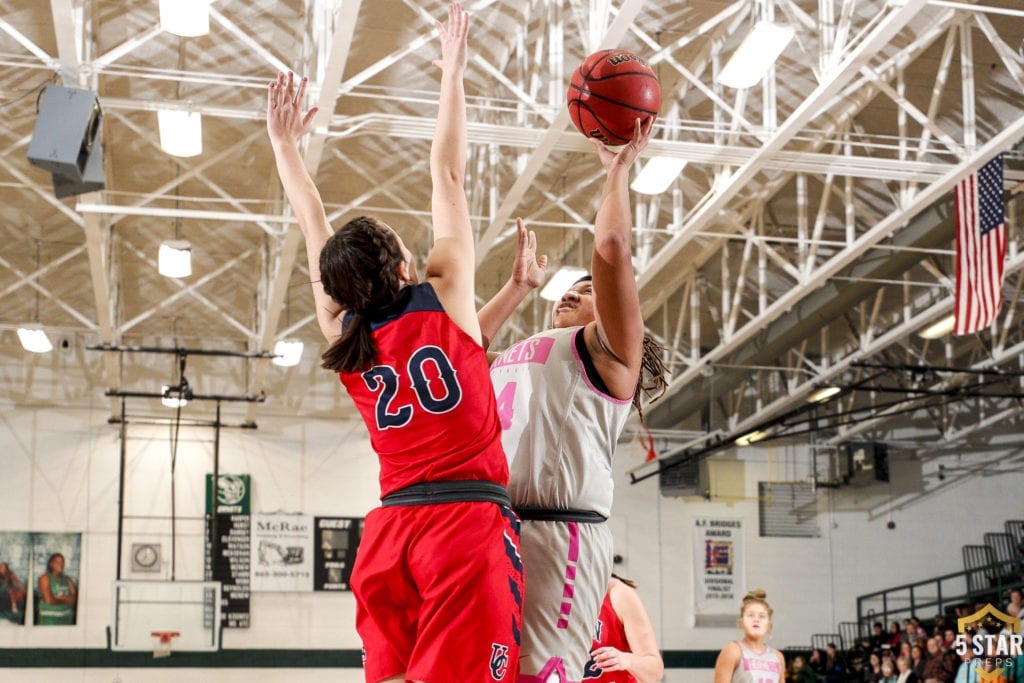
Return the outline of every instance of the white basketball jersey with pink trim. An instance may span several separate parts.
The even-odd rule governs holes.
[[[758,653],[745,646],[741,641],[734,641],[740,646],[742,655],[730,683],[781,683],[784,673],[776,651],[771,646],[765,646],[764,652]]]
[[[597,389],[588,379],[575,344],[575,336],[582,333],[582,326],[541,332],[512,346],[491,363],[491,377],[496,393],[504,449],[510,460],[509,492],[514,506],[588,510],[609,516],[613,497],[611,462],[617,439],[629,415],[632,401],[617,399]]]

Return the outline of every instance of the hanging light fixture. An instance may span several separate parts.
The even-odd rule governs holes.
[[[52,350],[53,346],[46,333],[40,325],[30,325],[18,328],[17,333],[20,342],[25,350],[36,353],[46,353]]]
[[[202,153],[203,149],[202,132],[202,117],[200,113],[181,110],[157,110],[160,144],[161,148],[169,155],[186,158],[196,156]]]
[[[298,365],[300,363],[304,345],[303,341],[295,340],[280,340],[276,342],[273,350],[274,356],[271,362],[275,365],[283,367],[290,367]]]
[[[168,240],[161,244],[158,255],[158,270],[163,276],[174,278],[182,278],[190,276],[192,272],[191,263],[191,251],[190,244],[183,240]]]
[[[955,315],[952,314],[936,322],[919,332],[919,336],[925,339],[932,340],[945,336],[951,333],[955,324]]]
[[[826,386],[817,390],[810,395],[807,400],[810,403],[818,403],[823,402],[831,398],[840,392],[842,388],[835,386]]]
[[[162,405],[169,408],[177,408],[187,406],[188,400],[177,386],[173,388],[167,385],[163,385],[161,401]]]
[[[209,18],[210,0],[159,0],[160,28],[164,31],[183,37],[195,37],[205,35],[209,32]]]
[[[586,270],[581,268],[562,266],[551,278],[545,287],[541,290],[540,296],[544,299],[550,301],[556,301],[560,300],[563,294],[581,277],[587,274]]]
[[[648,160],[629,187],[639,194],[656,195],[665,192],[672,183],[676,179],[687,164],[686,160],[673,157],[654,156]]]
[[[765,21],[759,21],[734,53],[723,69],[718,74],[716,79],[720,84],[734,88],[748,88],[759,82],[775,62],[792,39],[795,33],[792,27]]]

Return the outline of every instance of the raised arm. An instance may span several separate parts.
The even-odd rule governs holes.
[[[305,240],[307,257],[318,322],[322,332],[329,342],[341,334],[340,324],[341,308],[324,290],[320,282],[319,259],[322,248],[333,232],[328,222],[319,192],[305,165],[298,148],[298,142],[308,130],[318,108],[313,107],[303,115],[302,108],[307,82],[304,76],[296,89],[293,73],[279,73],[276,81],[270,84],[268,94],[267,127],[275,158],[277,170],[287,198],[299,223]]]
[[[464,186],[467,150],[465,91],[463,81],[466,68],[469,16],[458,2],[448,6],[448,27],[436,23],[440,36],[442,59],[433,61],[442,71],[437,125],[431,147],[430,163],[432,186],[433,243],[426,265],[426,278],[435,288],[448,314],[457,324],[474,338],[480,341],[480,329],[475,309],[474,288],[475,261],[473,236]]]
[[[633,397],[641,366],[644,328],[632,264],[632,217],[628,184],[629,169],[650,140],[654,118],[642,125],[637,119],[633,139],[614,154],[596,140],[591,140],[607,173],[595,226],[594,246],[591,267],[597,323],[587,327],[586,340],[600,374],[612,395],[623,400]]]
[[[536,236],[534,232],[526,229],[521,218],[517,218],[517,249],[511,277],[496,294],[479,310],[478,315],[482,336],[482,344],[485,349],[489,349],[490,344],[504,323],[531,291],[543,283],[547,261],[547,255],[536,256]]]

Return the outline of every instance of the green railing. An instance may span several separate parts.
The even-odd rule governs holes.
[[[874,621],[882,621],[886,628],[892,619],[925,614],[929,617],[945,613],[948,608],[964,603],[974,603],[980,598],[988,601],[1011,587],[1020,586],[1021,559],[1010,559],[996,562],[925,580],[889,588],[857,597],[857,623],[869,625]]]

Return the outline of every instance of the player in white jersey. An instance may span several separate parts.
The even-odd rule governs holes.
[[[513,505],[522,520],[522,552],[527,581],[519,682],[581,681],[597,617],[612,569],[612,538],[605,521],[610,513],[612,498],[611,458],[639,386],[642,373],[660,387],[665,383],[660,359],[645,336],[631,258],[631,214],[628,184],[629,169],[650,139],[653,121],[637,122],[633,139],[615,154],[593,141],[607,175],[595,224],[592,275],[575,283],[554,307],[551,329],[515,344],[492,362],[491,370],[511,473],[509,490]],[[528,292],[542,282],[544,259],[535,257],[535,236],[520,225],[517,263],[511,281],[479,313],[484,340],[489,340]]]
[[[771,632],[773,611],[766,599],[765,591],[757,589],[746,594],[743,599],[740,612],[739,626],[743,631],[743,638],[730,643],[723,648],[716,661],[714,683],[783,683],[785,672],[785,661],[782,653],[768,645],[766,641]]]

